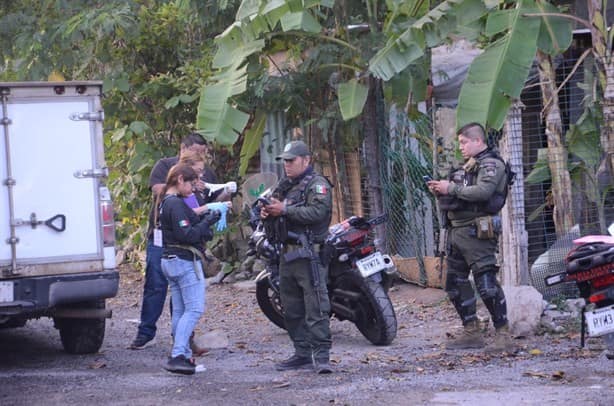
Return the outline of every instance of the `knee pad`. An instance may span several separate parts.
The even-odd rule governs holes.
[[[470,281],[466,278],[461,278],[458,274],[451,273],[447,276],[445,289],[451,301],[464,324],[477,318],[476,313],[476,300],[474,291]]]
[[[483,300],[490,299],[495,299],[498,295],[501,288],[496,278],[496,272],[492,270],[488,270],[490,271],[485,271],[475,276],[476,287],[479,293]]]
[[[496,278],[496,271],[490,270],[481,273],[475,276],[475,283],[482,300],[492,316],[493,324],[497,328],[507,323],[507,313],[505,296],[503,290],[498,282]]]

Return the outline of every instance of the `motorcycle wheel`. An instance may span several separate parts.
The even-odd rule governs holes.
[[[283,308],[282,308],[280,295],[278,290],[274,289],[271,285],[269,278],[264,278],[256,283],[256,296],[258,304],[261,310],[268,319],[280,328],[285,329],[285,325],[283,317]]]
[[[340,277],[336,285],[342,289],[357,292],[361,292],[361,297],[358,301],[354,301],[349,305],[356,310],[357,315],[356,320],[352,320],[363,336],[374,345],[379,345],[383,346],[391,344],[397,333],[397,321],[393,306],[383,286],[371,279],[352,273],[349,273]]]

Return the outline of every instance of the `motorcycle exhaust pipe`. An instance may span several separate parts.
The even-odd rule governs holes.
[[[382,256],[384,260],[384,265],[385,263],[386,267],[384,270],[385,274],[391,275],[397,273],[397,270],[395,265],[392,259],[389,255],[386,254],[382,255]]]

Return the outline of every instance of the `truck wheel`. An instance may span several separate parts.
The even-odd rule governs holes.
[[[72,354],[81,354],[96,353],[100,348],[104,339],[105,327],[105,318],[97,319],[61,318],[55,318],[56,327],[59,329],[61,341],[66,352]],[[95,304],[95,308],[104,308],[104,302]]]

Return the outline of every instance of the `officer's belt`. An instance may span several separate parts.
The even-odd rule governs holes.
[[[284,251],[286,252],[294,250],[302,247],[303,246],[299,243],[285,243],[284,246]],[[311,245],[312,249],[317,253],[321,250],[324,244],[322,243],[314,243],[312,244]]]
[[[475,225],[475,218],[470,218],[472,219],[454,220],[450,220],[450,223],[452,228],[465,227]]]

